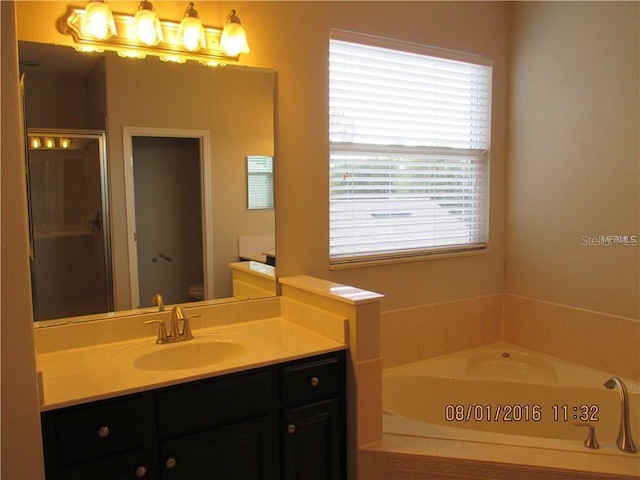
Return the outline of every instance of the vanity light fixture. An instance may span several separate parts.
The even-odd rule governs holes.
[[[231,10],[225,21],[220,41],[221,48],[228,56],[237,56],[240,54],[247,54],[250,50],[247,41],[245,32],[238,17],[237,18],[235,10]]]
[[[119,57],[126,58],[130,58],[141,59],[146,58],[146,54],[142,52],[139,52],[127,50],[119,50],[117,53]]]
[[[160,56],[159,59],[164,62],[169,63],[173,63],[182,64],[186,63],[187,59],[182,57],[183,56],[175,55],[168,55],[164,56]]]
[[[53,149],[67,149],[71,148],[72,144],[72,140],[67,137],[50,137],[28,136],[28,149],[38,149],[42,148]]]
[[[148,56],[158,56],[161,60],[183,63],[190,59],[210,66],[223,65],[230,60],[237,61],[240,55],[249,52],[245,32],[234,9],[225,20],[224,27],[209,27],[203,25],[193,3],[189,3],[182,20],[178,22],[159,20],[155,12],[154,6],[148,0],[141,0],[136,15],[112,13],[113,27],[103,27],[101,34],[88,33],[88,26],[93,22],[87,19],[93,10],[103,11],[107,4],[98,0],[90,2],[86,9],[70,8],[68,14],[59,22],[59,30],[63,33],[72,36],[78,51],[91,52],[116,51],[122,57],[144,58]]]
[[[106,1],[96,0],[92,0],[87,6],[81,28],[81,32],[84,36],[93,37],[99,40],[105,40],[114,35],[118,35],[113,15]]]
[[[134,28],[136,37],[138,41],[148,46],[154,46],[163,40],[163,35],[159,19],[155,12],[154,8],[151,2],[144,0],[139,3],[138,11],[134,18]]]
[[[197,51],[206,46],[206,39],[203,25],[197,12],[194,7],[194,3],[189,3],[179,27],[177,35],[177,41],[189,51],[193,52]]]

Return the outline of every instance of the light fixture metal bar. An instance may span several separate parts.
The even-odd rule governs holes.
[[[104,40],[100,40],[84,36],[81,32],[81,27],[85,14],[85,9],[72,9],[70,15],[60,21],[60,29],[62,33],[71,35],[76,43],[82,46],[97,50],[103,50],[121,52],[127,52],[162,57],[177,57],[187,60],[193,60],[203,62],[219,61],[223,63],[230,60],[237,61],[240,55],[233,57],[227,55],[221,50],[220,43],[222,28],[205,26],[206,47],[195,52],[191,52],[179,45],[176,40],[179,23],[170,21],[159,20],[165,40],[152,47],[143,44],[136,40],[133,27],[134,23],[134,16],[114,13],[113,15],[118,34]]]

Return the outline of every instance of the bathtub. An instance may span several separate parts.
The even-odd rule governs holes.
[[[529,448],[601,455],[600,466],[609,460],[616,465],[616,474],[640,475],[640,453],[624,453],[616,447],[621,411],[619,390],[607,390],[603,384],[613,375],[566,362],[505,343],[499,343],[483,347],[388,369],[383,372],[383,430],[386,435],[398,435],[486,444],[519,446]],[[633,439],[640,451],[640,384],[624,379],[629,395]],[[589,449],[583,444],[590,430],[585,424],[593,425],[600,449]]]

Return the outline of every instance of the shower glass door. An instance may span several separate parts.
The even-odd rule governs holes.
[[[31,262],[34,317],[36,321],[106,312],[113,310],[105,148],[105,135],[101,132],[64,131],[60,130],[29,130],[27,164],[32,257]]]

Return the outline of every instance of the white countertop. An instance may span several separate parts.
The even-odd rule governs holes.
[[[250,369],[345,349],[346,345],[281,318],[273,318],[200,329],[193,328],[194,340],[163,345],[155,344],[156,336],[39,354],[37,358],[38,371],[42,373],[41,394],[41,411],[45,411],[191,381]],[[216,341],[238,343],[246,348],[241,355],[202,367],[179,370],[143,370],[134,366],[133,361],[141,355],[180,345],[204,341]]]

